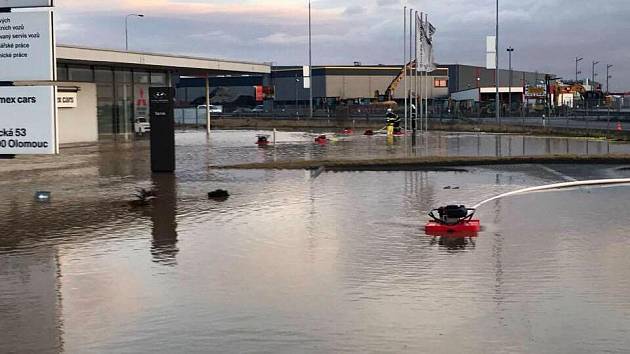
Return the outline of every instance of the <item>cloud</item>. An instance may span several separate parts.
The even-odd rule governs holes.
[[[345,9],[343,13],[343,15],[348,16],[353,16],[362,14],[366,13],[366,9],[365,8],[361,6],[356,5],[354,6],[350,6]]]
[[[57,0],[59,42],[91,46],[120,47],[124,29],[124,15],[141,11],[148,17],[130,22],[130,44],[137,50],[225,57],[244,60],[273,61],[279,64],[303,64],[307,56],[308,13],[305,0],[111,0],[107,1],[81,0]],[[624,33],[630,32],[630,23],[625,17],[630,11],[630,1],[622,0],[597,1],[579,0],[542,1],[538,0],[501,0],[501,47],[515,47],[514,68],[536,71],[548,71],[564,77],[574,77],[574,56],[585,56],[585,63],[595,60],[615,65],[611,85],[619,90],[630,86],[630,54],[622,47]],[[313,0],[313,56],[315,64],[350,64],[356,60],[366,63],[402,63],[403,14],[401,0]],[[484,64],[484,37],[494,32],[495,0],[408,0],[407,5],[429,14],[429,18],[438,29],[435,39],[437,60],[442,63]],[[581,71],[590,73],[590,65],[584,64]],[[502,50],[502,64],[508,58]]]

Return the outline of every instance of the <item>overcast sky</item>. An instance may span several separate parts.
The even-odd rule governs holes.
[[[307,0],[57,0],[57,34],[59,43],[120,49],[124,48],[124,16],[130,13],[143,13],[147,17],[130,19],[130,49],[144,51],[268,62],[283,65],[304,65],[307,61]],[[513,68],[552,73],[567,78],[575,78],[575,56],[585,57],[581,64],[582,76],[591,76],[592,60],[601,61],[597,68],[600,81],[605,81],[606,64],[613,64],[611,90],[630,90],[630,51],[627,46],[630,30],[630,0],[500,0],[502,65],[507,67],[507,46],[516,48],[513,58]],[[355,61],[371,64],[402,64],[402,2],[398,0],[313,0],[313,64],[350,64]],[[439,63],[485,64],[485,36],[494,33],[494,0],[409,0],[408,5],[420,11],[427,12],[438,31],[436,38],[436,58]]]

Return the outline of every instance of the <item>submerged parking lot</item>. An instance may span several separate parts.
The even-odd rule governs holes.
[[[429,209],[451,202],[474,204],[489,197],[521,188],[571,180],[630,177],[630,170],[624,165],[528,165],[469,167],[456,171],[413,171],[313,173],[302,171],[222,170],[207,167],[240,163],[306,159],[426,156],[510,156],[560,154],[596,155],[630,152],[630,145],[599,140],[505,135],[434,133],[411,144],[410,139],[360,136],[338,137],[326,144],[314,144],[312,134],[278,133],[276,147],[257,148],[255,131],[220,131],[207,135],[195,132],[177,132],[177,172],[175,176],[150,174],[147,141],[109,143],[64,149],[61,156],[21,158],[0,163],[0,285],[0,351],[75,352],[186,352],[479,352],[623,352],[630,344],[630,309],[626,295],[630,289],[627,254],[630,250],[627,187],[587,188],[532,194],[498,200],[477,211],[484,228],[476,239],[451,240],[427,236],[423,230]],[[138,188],[155,189],[158,198],[148,206],[138,207],[131,203]],[[230,191],[231,197],[224,201],[208,201],[207,192],[220,188]],[[34,202],[35,191],[51,191],[50,203]]]

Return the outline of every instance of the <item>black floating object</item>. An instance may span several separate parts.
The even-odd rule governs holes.
[[[219,189],[208,193],[208,199],[213,200],[222,201],[227,200],[230,196],[229,192],[225,190]]]
[[[454,187],[451,189],[455,190],[459,190],[461,188],[459,187]]]
[[[143,188],[141,188],[137,190],[137,192],[133,195],[137,198],[136,199],[128,203],[132,206],[135,207],[142,207],[150,205],[152,200],[156,199],[157,196],[154,190],[147,190]]]
[[[46,203],[51,201],[51,192],[43,191],[39,191],[35,193],[35,199],[37,202]]]
[[[452,189],[452,187],[451,186],[447,186],[442,189],[447,190]]]

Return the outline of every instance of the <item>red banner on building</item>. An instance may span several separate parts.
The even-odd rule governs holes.
[[[263,86],[255,86],[255,98],[257,102],[261,102],[264,101]]]

